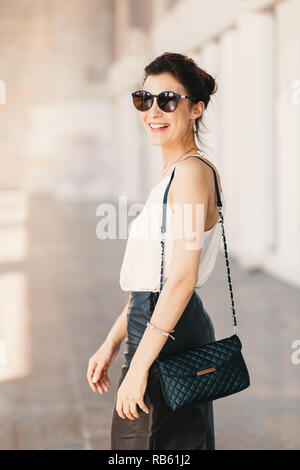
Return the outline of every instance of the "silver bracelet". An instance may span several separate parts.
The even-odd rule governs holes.
[[[155,331],[161,334],[166,336],[170,336],[174,341],[176,339],[169,333],[171,332],[164,331],[158,328],[153,325],[148,321],[146,326],[153,330],[154,331]],[[175,330],[171,330],[172,333]]]

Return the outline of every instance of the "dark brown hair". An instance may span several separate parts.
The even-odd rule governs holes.
[[[206,108],[210,100],[210,96],[216,92],[218,88],[216,81],[211,75],[197,65],[193,59],[185,55],[177,53],[165,52],[156,58],[144,68],[144,73],[143,84],[149,75],[158,75],[162,73],[169,73],[181,83],[186,90],[186,94],[195,98],[195,102],[203,101]],[[201,141],[199,133],[200,124],[202,124],[202,115],[195,120],[196,131],[195,132],[200,143]]]

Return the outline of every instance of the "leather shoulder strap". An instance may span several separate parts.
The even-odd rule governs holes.
[[[170,185],[174,176],[175,170],[175,168],[174,168],[171,175],[170,179],[164,193],[163,202],[163,211],[162,220],[161,231],[162,233],[166,232],[166,217],[167,203],[167,199]]]

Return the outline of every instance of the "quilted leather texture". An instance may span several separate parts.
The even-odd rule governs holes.
[[[250,377],[241,351],[242,347],[241,341],[235,333],[233,336],[209,343],[199,347],[169,356],[163,359],[156,360],[159,369],[161,386],[166,401],[173,411],[198,403],[213,400],[233,394],[243,390],[250,386]],[[197,372],[204,371],[211,368],[215,368],[215,370],[198,375]]]

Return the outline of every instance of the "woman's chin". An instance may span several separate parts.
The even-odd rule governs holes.
[[[149,139],[151,144],[154,145],[164,145],[168,143],[169,139],[163,138],[159,136],[157,136],[149,135]]]

